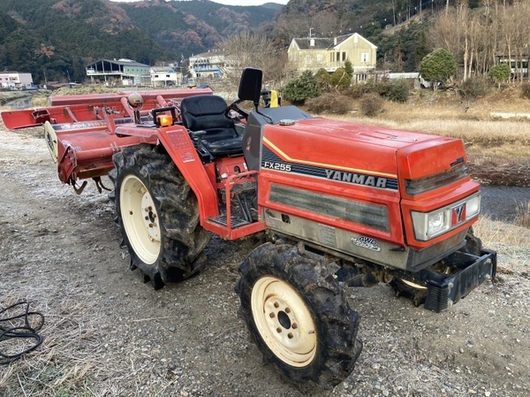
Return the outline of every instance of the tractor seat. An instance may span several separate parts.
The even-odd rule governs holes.
[[[238,135],[235,129],[234,122],[226,116],[227,105],[225,101],[222,97],[213,95],[198,95],[184,98],[181,102],[180,107],[183,124],[189,131],[207,131],[202,139],[202,143],[207,150],[215,157],[219,157],[243,153],[242,144],[242,137]]]

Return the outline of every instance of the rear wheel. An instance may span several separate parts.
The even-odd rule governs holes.
[[[362,349],[362,343],[356,339],[359,318],[357,313],[352,310],[346,300],[340,286],[322,257],[304,250],[303,245],[273,244],[267,243],[254,250],[240,268],[241,277],[236,286],[236,290],[241,300],[241,313],[258,347],[264,355],[265,360],[277,368],[286,378],[304,388],[311,384],[328,389],[343,381],[351,372]]]
[[[110,196],[116,207],[116,220],[121,230],[124,244],[128,248],[131,259],[131,269],[138,269],[143,273],[145,282],[150,280],[155,289],[161,288],[165,283],[179,281],[191,276],[203,268],[206,263],[206,258],[203,251],[211,236],[199,225],[199,213],[196,199],[189,186],[169,157],[161,148],[149,145],[141,145],[126,148],[113,156],[115,168],[108,174],[115,187]]]

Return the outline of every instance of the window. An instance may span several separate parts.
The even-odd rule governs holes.
[[[342,52],[342,61],[344,62],[346,59],[346,52]]]
[[[361,61],[362,63],[366,63],[369,62],[369,54],[367,53],[361,53]]]

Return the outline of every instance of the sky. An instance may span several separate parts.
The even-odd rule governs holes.
[[[261,5],[265,3],[272,2],[285,5],[286,3],[287,5],[288,0],[211,0],[213,1],[220,4],[229,5],[250,6]],[[129,2],[142,1],[140,0],[112,0],[110,1],[119,2]]]

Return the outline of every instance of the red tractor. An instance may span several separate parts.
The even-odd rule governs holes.
[[[235,289],[241,300],[241,312],[263,356],[296,384],[333,387],[349,376],[363,347],[357,336],[359,318],[343,294],[343,288],[389,283],[395,291],[434,312],[445,310],[496,273],[496,253],[483,249],[471,230],[480,213],[480,186],[469,177],[464,149],[461,140],[336,121],[312,116],[293,106],[277,107],[274,100],[260,109],[262,71],[248,68],[243,72],[237,101],[228,107],[223,99],[206,90],[169,91],[154,94],[77,97],[73,103],[60,97],[53,108],[1,114],[9,128],[45,123],[45,137],[58,168],[61,181],[77,187],[77,179],[94,178],[101,189],[100,177],[107,174],[114,185],[110,198],[115,204],[118,224],[131,257],[130,267],[137,270],[156,288],[186,278],[201,270],[208,262],[203,251],[213,233],[229,241],[257,235],[261,243],[240,266],[240,277]],[[248,112],[238,105],[243,101],[251,101],[254,109]]]

